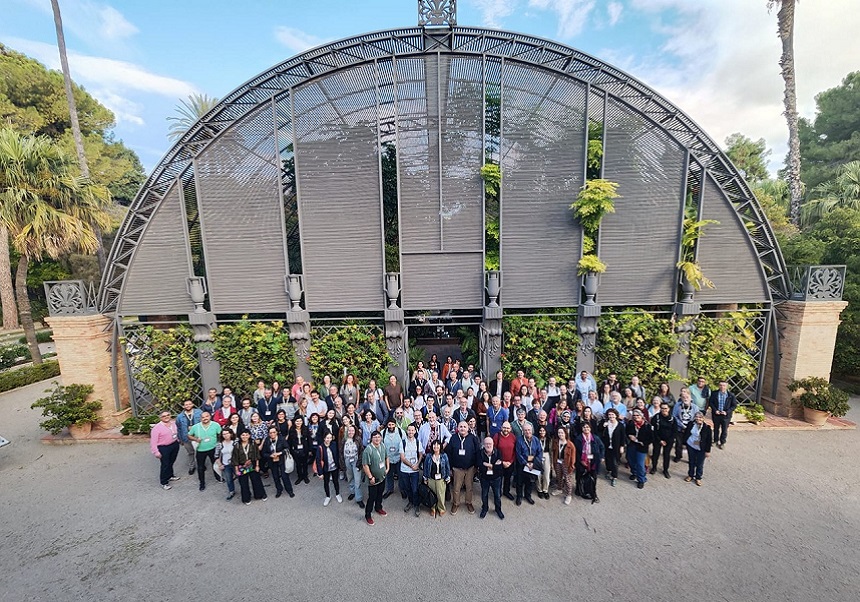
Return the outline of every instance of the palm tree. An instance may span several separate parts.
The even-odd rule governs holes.
[[[0,131],[0,221],[8,230],[12,237],[12,244],[20,256],[15,275],[15,282],[19,314],[33,362],[37,364],[42,361],[37,342],[26,285],[29,263],[47,256],[55,259],[64,254],[74,251],[93,253],[98,249],[98,240],[94,228],[104,228],[110,224],[110,218],[105,210],[110,202],[110,192],[104,187],[93,184],[89,179],[77,173],[73,159],[47,138],[23,136],[9,128]]]
[[[789,132],[789,149],[787,163],[786,176],[789,186],[791,199],[789,215],[792,223],[799,226],[803,192],[801,178],[801,162],[799,137],[795,71],[793,47],[794,20],[796,4],[796,0],[768,0],[768,9],[779,6],[778,17],[778,35],[782,43],[782,54],[779,62],[784,83],[784,112]]]
[[[213,108],[218,103],[218,99],[204,94],[191,94],[187,100],[183,100],[174,108],[177,115],[166,118],[171,124],[169,128],[168,137],[171,141],[176,141],[182,137],[199,119]]]
[[[8,229],[0,223],[0,304],[3,310],[3,329],[10,330],[19,328],[17,304],[15,300],[15,294],[11,276],[9,237]]]
[[[860,161],[853,161],[842,165],[836,177],[832,180],[823,183],[813,189],[810,194],[812,198],[803,205],[801,216],[803,225],[806,226],[815,223],[831,211],[838,208],[860,209]]]
[[[73,90],[73,85],[68,60],[60,9],[58,0],[51,0],[62,72],[64,79],[64,84],[70,115],[70,121],[72,133],[80,170],[83,177],[89,179],[90,175],[83,144],[82,135]],[[102,239],[101,229],[95,225],[94,231],[98,241],[98,247],[96,252],[100,273],[104,272],[106,265],[106,255]]]

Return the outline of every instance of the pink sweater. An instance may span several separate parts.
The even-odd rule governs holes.
[[[170,445],[177,440],[177,426],[174,420],[168,423],[160,422],[154,425],[151,431],[150,444],[151,450],[154,455],[158,453],[158,446]]]

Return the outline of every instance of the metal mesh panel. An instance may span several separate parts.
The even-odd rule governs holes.
[[[123,315],[154,314],[184,314],[192,311],[193,305],[187,291],[187,278],[192,275],[190,251],[186,229],[186,221],[182,207],[183,199],[180,185],[176,183],[170,189],[146,228],[145,235],[138,247],[130,265],[120,310]]]
[[[633,111],[610,99],[605,122],[606,144],[604,151],[604,178],[619,184],[614,214],[607,214],[601,222],[599,238],[599,255],[608,270],[600,276],[598,299],[602,305],[643,304],[668,304],[675,301],[677,288],[676,267],[679,253],[684,179],[684,152],[667,134]]]
[[[289,307],[284,284],[286,269],[284,226],[275,147],[272,105],[267,105],[211,144],[195,161],[198,201],[201,215],[211,310],[216,313],[283,312]]]
[[[723,303],[760,302],[768,300],[767,284],[755,250],[738,215],[712,178],[708,175],[705,179],[701,218],[715,220],[721,223],[705,226],[703,235],[698,239],[698,260],[705,276],[714,282],[715,289],[704,288],[695,294],[696,301],[703,303]]]
[[[504,306],[513,308],[570,306],[578,303],[579,289],[575,266],[580,256],[581,232],[569,208],[583,180],[585,88],[575,82],[535,68],[506,63],[503,72],[501,169],[503,173],[501,197],[501,266],[504,276],[502,299]]]
[[[468,309],[481,307],[484,301],[483,288],[483,256],[479,253],[436,253],[404,255],[401,261],[402,304],[404,309]]]
[[[306,306],[311,311],[351,310],[356,311],[378,309],[383,305],[382,278],[384,268],[381,219],[380,171],[377,130],[377,100],[375,68],[372,64],[340,72],[294,91],[294,124],[296,136],[296,156],[303,251],[303,266]]]

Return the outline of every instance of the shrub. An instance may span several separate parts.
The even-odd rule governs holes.
[[[690,337],[689,366],[688,371],[692,379],[702,375],[714,382],[725,380],[748,383],[755,381],[758,369],[758,363],[756,358],[757,344],[755,330],[752,325],[753,319],[759,316],[758,312],[735,312],[726,312],[725,318],[708,318],[701,316],[695,321],[695,330]]]
[[[738,405],[735,411],[743,415],[751,422],[756,424],[765,421],[764,407],[759,404],[752,405]]]
[[[349,323],[342,327],[335,328],[322,335],[313,334],[308,363],[316,382],[322,382],[323,376],[329,374],[336,378],[345,371],[354,375],[363,387],[372,378],[381,383],[387,383],[389,372],[388,366],[395,362],[387,350],[385,338],[379,329],[371,325],[356,323]]]
[[[622,383],[628,383],[634,375],[639,376],[646,389],[655,390],[660,382],[677,379],[679,376],[668,368],[668,358],[678,347],[678,338],[674,331],[672,321],[658,317],[648,313],[608,313],[599,316],[599,329],[595,353],[596,359],[595,372],[602,377],[614,371]]]
[[[503,371],[508,374],[515,374],[517,370],[523,370],[528,375],[534,377],[540,386],[546,383],[550,377],[558,377],[564,382],[575,372],[575,361],[579,338],[573,309],[558,309],[556,315],[532,316],[509,315],[503,318],[504,342],[504,351],[501,357]]]
[[[45,390],[49,395],[39,399],[30,406],[34,409],[41,408],[43,417],[48,418],[40,423],[40,427],[55,435],[59,434],[63,428],[70,426],[96,422],[99,417],[98,413],[102,406],[101,400],[89,401],[85,400],[93,391],[93,385],[71,384],[67,386],[59,385],[54,381],[54,388]]]
[[[0,370],[5,370],[17,364],[19,359],[23,357],[30,358],[29,351],[27,345],[16,344],[0,347]]]
[[[803,391],[798,398],[804,407],[815,410],[827,412],[836,417],[844,416],[850,409],[848,401],[849,395],[844,391],[832,385],[825,379],[818,377],[808,377],[798,380],[794,380],[786,387],[792,392]]]
[[[220,379],[222,384],[231,387],[238,395],[252,394],[258,379],[262,379],[269,383],[276,379],[283,384],[292,382],[296,364],[295,354],[288,333],[284,328],[283,322],[252,322],[245,319],[237,323],[221,325],[213,331],[215,356],[220,362]]]
[[[185,399],[196,397],[199,393],[190,389],[196,388],[195,376],[199,366],[196,349],[191,328],[185,324],[164,330],[147,325],[135,340],[140,349],[129,354],[136,367],[135,379],[144,385],[151,395],[156,410],[179,408]],[[124,338],[123,345],[129,342]]]
[[[37,365],[27,366],[10,371],[0,373],[0,392],[4,392],[28,385],[51,378],[55,378],[61,374],[58,361],[49,361]]]
[[[39,344],[53,342],[53,334],[52,330],[44,330],[36,332],[36,339]],[[26,335],[19,338],[18,342],[25,345],[27,344]]]
[[[130,417],[124,421],[123,421],[120,432],[124,435],[137,434],[144,434],[149,435],[151,430],[151,426],[159,421],[158,415],[146,415],[148,416]]]

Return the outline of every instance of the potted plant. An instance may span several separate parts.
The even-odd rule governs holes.
[[[848,394],[832,385],[825,379],[818,377],[808,377],[798,380],[794,380],[786,387],[793,393],[802,390],[798,398],[803,407],[804,419],[815,426],[821,426],[826,422],[829,416],[840,417],[845,415],[850,409],[848,402]]]
[[[39,426],[55,435],[59,434],[64,428],[68,428],[71,436],[77,439],[84,438],[89,435],[93,424],[99,420],[99,412],[103,403],[99,400],[87,401],[87,397],[95,390],[92,385],[71,384],[67,386],[58,385],[54,380],[54,388],[44,391],[50,395],[39,399],[30,406],[34,409],[41,408],[43,417],[48,418],[41,422]]]

